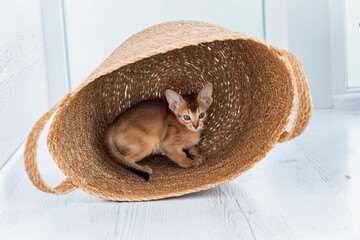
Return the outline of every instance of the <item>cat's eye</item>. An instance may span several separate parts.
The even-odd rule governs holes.
[[[189,121],[191,119],[189,115],[184,115],[183,118],[185,121]]]
[[[204,118],[205,114],[206,113],[200,113],[199,115],[199,119]]]

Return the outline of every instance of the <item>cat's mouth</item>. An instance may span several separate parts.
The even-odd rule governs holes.
[[[202,128],[195,128],[197,129],[194,128],[190,129],[195,132],[202,130],[200,129]]]

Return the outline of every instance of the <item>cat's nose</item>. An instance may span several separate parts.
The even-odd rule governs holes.
[[[199,125],[197,124],[193,124],[194,129],[197,129]]]

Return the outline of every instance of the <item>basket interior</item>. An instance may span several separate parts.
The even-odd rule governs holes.
[[[64,162],[61,168],[77,186],[88,192],[107,199],[124,200],[142,196],[145,200],[168,194],[169,196],[180,195],[185,191],[194,191],[221,184],[234,178],[251,167],[265,155],[275,143],[287,123],[293,98],[293,88],[288,70],[285,65],[275,52],[263,45],[250,40],[226,40],[198,44],[155,55],[120,68],[99,78],[83,87],[66,107],[59,111],[57,121],[53,123],[55,133],[50,141],[55,141],[57,150]],[[144,99],[164,98],[165,89],[171,89],[182,94],[197,92],[209,81],[214,85],[214,99],[198,151],[206,156],[205,162],[197,168],[182,169],[164,156],[151,156],[138,163],[142,165],[149,165],[153,170],[153,174],[148,182],[123,167],[109,156],[101,140],[105,129],[121,112]]]

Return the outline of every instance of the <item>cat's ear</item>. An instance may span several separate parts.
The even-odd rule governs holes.
[[[204,103],[209,107],[213,101],[212,95],[213,93],[213,87],[212,83],[208,83],[201,89],[198,95],[198,101],[200,101]]]
[[[184,99],[179,94],[174,91],[168,89],[167,91],[166,89],[166,98],[169,104],[169,108],[174,111],[179,109],[184,103]]]

